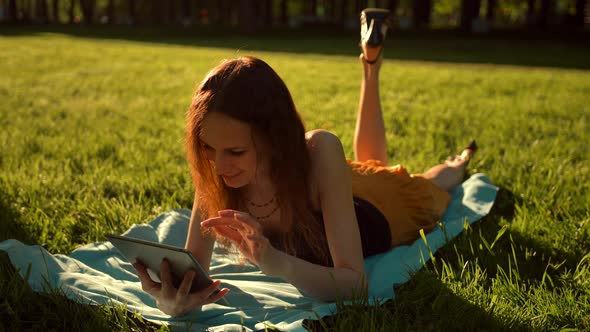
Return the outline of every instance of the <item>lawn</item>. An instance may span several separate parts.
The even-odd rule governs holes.
[[[397,291],[397,298],[380,307],[358,305],[342,308],[343,314],[326,319],[314,328],[350,329],[353,323],[365,330],[468,330],[478,328],[531,330],[590,329],[590,70],[590,47],[566,41],[481,39],[450,37],[427,36],[390,38],[381,77],[381,96],[391,160],[418,173],[458,152],[473,137],[481,147],[470,166],[470,172],[485,172],[501,190],[492,213],[438,252],[436,258]],[[265,36],[257,38],[178,34],[167,37],[160,33],[53,29],[0,29],[0,215],[0,240],[15,238],[30,244],[39,244],[53,253],[67,254],[80,245],[105,240],[104,233],[121,233],[133,224],[149,221],[160,213],[177,207],[191,208],[193,193],[183,149],[184,119],[193,91],[206,72],[222,59],[250,54],[266,60],[286,82],[308,129],[325,128],[339,135],[350,158],[361,76],[355,36]],[[5,260],[0,271],[1,319],[7,330],[50,327],[61,330],[68,328],[158,329],[123,309],[93,308],[77,305],[57,295],[43,296],[31,292],[12,273]]]

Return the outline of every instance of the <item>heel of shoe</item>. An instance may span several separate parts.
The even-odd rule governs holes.
[[[390,24],[390,11],[386,9],[372,8],[367,8],[362,11],[360,16],[361,28],[361,43],[365,43],[367,46],[374,47],[378,47],[383,45],[385,39],[385,35],[382,30],[383,25],[389,28]]]
[[[377,62],[381,56],[382,51],[387,31],[391,24],[390,15],[390,11],[386,9],[370,8],[366,8],[361,12],[360,19],[361,27],[360,31],[361,39],[360,45],[364,54],[365,47],[372,48],[380,48],[377,56],[373,59],[369,59],[365,53],[365,61],[369,64],[373,64]]]

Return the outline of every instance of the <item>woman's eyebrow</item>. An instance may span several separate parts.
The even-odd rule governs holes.
[[[233,147],[229,147],[224,149],[225,151],[238,150],[245,150],[248,148],[241,146],[237,146]],[[214,148],[205,142],[203,140],[203,144],[205,148],[210,148],[214,150],[215,150]]]

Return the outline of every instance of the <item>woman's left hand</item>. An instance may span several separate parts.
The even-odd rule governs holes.
[[[273,249],[268,239],[263,234],[262,228],[261,224],[250,215],[243,212],[232,210],[223,210],[219,212],[219,217],[211,218],[201,222],[201,227],[206,228],[213,227],[218,234],[231,241],[248,260],[262,269],[263,264],[268,252]]]

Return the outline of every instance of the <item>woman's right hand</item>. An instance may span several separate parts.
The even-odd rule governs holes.
[[[139,263],[132,264],[138,272],[138,276],[141,282],[143,290],[155,298],[159,309],[163,312],[174,317],[180,316],[200,306],[218,301],[228,293],[230,289],[224,288],[218,291],[219,280],[213,281],[211,285],[197,292],[190,293],[192,282],[196,272],[190,271],[185,274],[181,283],[178,288],[175,288],[172,282],[172,275],[169,262],[163,259],[160,269],[160,283],[153,281],[147,272],[147,268]]]

